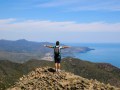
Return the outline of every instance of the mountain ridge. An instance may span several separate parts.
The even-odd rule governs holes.
[[[120,87],[120,69],[116,67],[111,65],[112,64],[100,63],[93,63],[88,61],[84,61],[76,58],[66,57],[68,58],[63,58],[61,64],[61,69],[67,71],[65,72],[70,72],[76,74],[74,75],[78,75],[84,78],[91,79],[96,79],[96,80],[104,83],[106,84],[110,83],[108,84],[118,87]],[[27,62],[20,64],[22,63],[17,63],[6,60],[1,60],[0,63],[0,88],[3,88],[3,90],[6,88],[11,87],[9,86],[14,85],[15,81],[16,83],[18,79],[24,75],[26,75],[30,72],[36,68],[49,66],[50,67],[54,67],[54,62],[52,61],[41,60],[31,59],[33,60],[25,61]]]
[[[63,71],[63,70],[59,72],[55,72],[55,69],[54,69],[50,67],[44,67],[42,68],[37,68],[33,71],[32,71],[27,75],[25,75],[19,79],[19,81],[13,86],[7,89],[8,90],[23,90],[21,89],[30,90],[54,90],[52,89],[57,90],[120,90],[120,88],[117,88],[108,84],[106,85],[97,81],[98,80],[92,80],[94,79],[89,80],[79,76],[75,75],[72,73]]]

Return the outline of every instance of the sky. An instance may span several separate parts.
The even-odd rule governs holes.
[[[54,42],[58,40],[61,42],[70,43],[120,43],[120,0],[0,0],[0,39],[15,40],[21,39],[25,39],[31,41],[46,42]]]

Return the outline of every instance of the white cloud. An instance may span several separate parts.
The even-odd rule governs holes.
[[[13,30],[17,32],[17,31],[22,30],[20,31],[31,32],[35,32],[39,31],[44,32],[120,32],[120,23],[111,23],[99,22],[83,23],[78,23],[71,21],[58,22],[52,21],[46,21],[34,20],[18,21],[16,20],[15,22],[15,19],[5,19],[3,20],[4,19],[0,20],[0,30],[4,30],[8,31]]]
[[[43,7],[47,8],[52,7],[60,7],[60,5],[62,9],[63,8],[67,11],[74,11],[89,10],[103,10],[116,11],[120,11],[120,0],[103,0],[105,1],[97,0],[54,0],[50,2],[46,2],[41,4],[41,3],[36,6],[39,7]]]
[[[0,19],[0,24],[3,24],[10,23],[16,20],[17,19],[11,18],[7,19]]]
[[[94,10],[92,11],[99,10],[112,11],[120,11],[120,1],[114,0],[116,1],[110,1],[112,0],[108,1],[107,0],[103,2],[102,1],[100,2],[93,3],[95,2],[87,4],[84,3],[78,6],[77,5],[73,7],[69,8],[69,11],[75,11],[88,10]]]
[[[54,0],[50,2],[41,3],[35,6],[40,7],[46,7],[44,8],[49,7],[55,7],[62,6],[66,5],[64,6],[69,5],[80,1],[78,0]]]

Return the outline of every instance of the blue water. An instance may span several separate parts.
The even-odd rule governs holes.
[[[75,53],[75,57],[77,58],[81,58],[80,59],[94,62],[98,62],[109,63],[120,68],[120,44],[117,44],[113,43],[115,44],[111,43],[107,44],[102,43],[101,45],[101,43],[97,44],[99,43],[95,44],[86,43],[82,44],[84,43],[80,44],[74,44],[76,43],[72,44],[68,44],[68,45],[75,46],[83,46],[95,49],[96,50],[92,50],[88,52],[84,53]]]

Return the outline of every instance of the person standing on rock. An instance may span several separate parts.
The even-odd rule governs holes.
[[[56,71],[60,71],[60,67],[61,57],[61,49],[69,48],[69,46],[60,46],[60,42],[58,41],[56,41],[56,45],[55,46],[47,45],[43,45],[46,47],[55,49],[54,50],[54,57],[55,65],[55,69]]]

